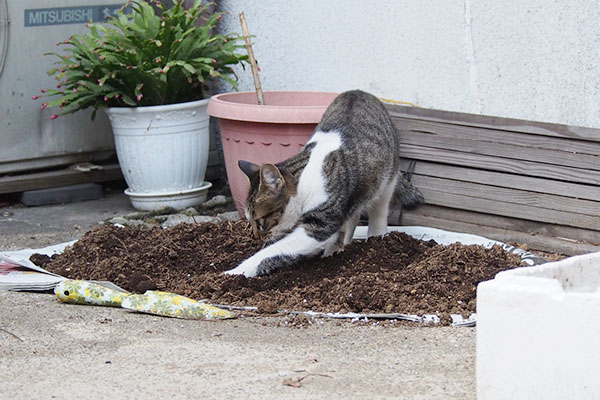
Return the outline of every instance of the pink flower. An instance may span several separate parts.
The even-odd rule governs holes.
[[[222,15],[220,15],[216,18],[219,20],[223,19],[222,18]]]
[[[115,94],[114,98],[117,99],[121,96],[119,94]]]
[[[213,63],[217,63],[217,60],[215,59],[212,60]]]
[[[40,99],[38,98],[41,97],[36,95],[32,97],[32,100],[35,100]]]
[[[76,89],[75,87],[73,90],[74,93],[77,93],[78,91],[77,87]]]
[[[59,117],[57,116],[59,115],[54,114],[50,116],[50,119],[53,120]]]
[[[140,94],[137,95],[137,100],[138,102],[142,100],[143,96],[144,95],[140,93]]]
[[[157,58],[156,58],[155,62],[158,63],[159,63],[163,60],[159,57]]]
[[[43,103],[40,108],[40,110],[42,110],[46,109],[47,105],[47,103]]]
[[[109,99],[109,97],[108,96],[104,96],[104,100],[106,103]]]

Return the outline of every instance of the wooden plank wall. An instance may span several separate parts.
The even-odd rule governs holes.
[[[572,255],[600,250],[600,133],[600,129],[595,129],[425,109],[386,104],[400,132],[405,169],[411,159],[416,161],[412,182],[424,193],[426,204],[415,210],[404,212],[403,225],[419,225],[477,234],[505,242],[526,244],[533,249]]]

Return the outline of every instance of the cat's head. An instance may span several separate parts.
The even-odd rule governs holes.
[[[284,170],[282,170],[273,164],[267,163],[260,166],[244,160],[240,160],[238,164],[240,168],[246,175],[250,182],[250,187],[246,204],[246,217],[251,223],[253,235],[258,238],[263,239],[268,239],[271,235],[273,230],[281,221],[286,206],[290,198],[295,193],[295,187],[292,176]]]

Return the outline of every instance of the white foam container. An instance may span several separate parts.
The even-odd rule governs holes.
[[[480,283],[477,290],[477,400],[506,399],[600,399],[600,252],[573,257],[539,266],[519,268],[499,273],[493,280]]]

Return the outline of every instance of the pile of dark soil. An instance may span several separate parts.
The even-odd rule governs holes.
[[[493,278],[497,272],[520,265],[520,257],[505,251],[498,246],[490,249],[475,245],[440,245],[415,239],[403,233],[392,233],[382,238],[373,238],[347,246],[345,251],[330,257],[306,261],[297,266],[276,271],[270,275],[249,279],[242,276],[228,276],[221,273],[234,267],[261,248],[262,242],[251,239],[246,221],[216,223],[206,223],[194,225],[183,224],[167,229],[156,228],[145,229],[104,225],[86,233],[84,237],[62,253],[47,260],[39,259],[34,261],[51,271],[72,279],[107,280],[133,292],[157,289],[173,292],[197,299],[207,299],[210,303],[258,307],[263,312],[282,310],[333,312],[437,314],[447,323],[451,314],[470,315],[475,309],[476,285],[481,281]]]

